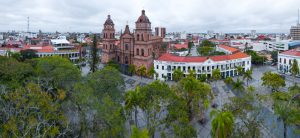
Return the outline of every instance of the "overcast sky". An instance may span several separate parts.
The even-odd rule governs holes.
[[[213,30],[216,32],[250,32],[253,28],[259,32],[279,32],[288,33],[291,26],[296,24],[297,20],[297,11],[300,6],[300,0],[0,0],[0,31],[16,30],[19,31],[26,31],[27,27],[27,17],[30,16],[30,31],[37,31],[40,29],[45,32],[53,31],[66,32],[101,32],[105,20],[108,14],[110,14],[115,24],[115,28],[119,31],[124,28],[127,22],[132,30],[134,27],[134,23],[140,15],[142,9],[146,9],[146,14],[152,23],[152,27],[161,26],[166,27],[168,32],[178,31],[179,32],[183,31],[192,32],[207,32],[207,30]]]

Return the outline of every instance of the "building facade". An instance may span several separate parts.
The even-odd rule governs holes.
[[[291,74],[291,70],[292,64],[294,60],[295,59],[296,59],[298,63],[298,67],[300,68],[300,50],[299,48],[297,49],[292,49],[278,54],[278,72],[287,74]]]
[[[130,65],[134,65],[138,68],[142,66],[145,66],[147,70],[153,67],[153,60],[158,58],[164,52],[161,47],[162,45],[162,37],[158,36],[152,35],[151,23],[149,19],[146,15],[143,9],[141,15],[135,23],[135,28],[132,34],[127,24],[125,30],[120,37],[119,43],[117,43],[114,35],[115,31],[113,22],[109,15],[104,24],[104,28],[102,32],[103,36],[103,44],[102,63],[106,63],[111,60],[115,61],[124,66]]]
[[[244,53],[237,50],[237,49],[233,50],[231,46],[229,49],[225,49],[229,47],[227,46],[226,46],[224,51],[227,51],[231,54],[218,56],[202,57],[183,57],[177,56],[167,53],[163,55],[158,59],[154,61],[154,64],[155,70],[158,74],[158,77],[155,79],[164,80],[173,80],[173,72],[175,69],[179,69],[183,72],[185,77],[188,73],[189,75],[189,70],[191,70],[195,71],[196,75],[197,78],[201,77],[202,74],[206,75],[209,79],[212,75],[212,71],[215,69],[220,69],[221,74],[222,78],[230,77],[238,75],[237,68],[236,70],[237,65],[242,67],[244,71],[252,69],[251,68],[251,57],[248,55]],[[223,47],[218,47],[219,50]]]
[[[103,63],[107,63],[111,60],[115,60],[116,51],[116,47],[115,42],[116,41],[115,36],[115,31],[114,24],[109,14],[107,18],[107,19],[104,24],[104,27],[102,32],[103,42],[102,54],[101,61]]]
[[[296,26],[292,26],[290,30],[290,35],[293,41],[294,40],[300,40],[300,25],[299,22]]]

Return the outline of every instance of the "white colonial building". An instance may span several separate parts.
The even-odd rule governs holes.
[[[212,56],[207,57],[193,56],[195,57],[191,56],[182,57],[174,55],[167,53],[161,56],[161,57],[154,61],[154,67],[157,74],[158,72],[158,77],[155,79],[163,80],[167,79],[168,80],[173,80],[172,75],[173,77],[173,72],[175,69],[179,69],[184,72],[184,76],[188,74],[189,74],[189,70],[194,70],[196,74],[197,79],[198,78],[203,74],[205,74],[208,78],[212,76],[212,70],[216,69],[220,69],[222,78],[230,77],[238,75],[236,68],[237,66],[241,66],[244,70],[244,71],[252,69],[251,68],[251,57],[248,55],[234,48],[228,46],[220,45],[216,49],[224,52],[229,54],[228,55]]]
[[[297,60],[299,68],[300,68],[300,48],[296,49],[292,49],[278,54],[278,71],[281,73],[291,74],[291,67],[294,60],[295,59]]]

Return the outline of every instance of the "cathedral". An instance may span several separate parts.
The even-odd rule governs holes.
[[[101,63],[106,63],[110,61],[114,61],[120,64],[120,66],[124,68],[128,68],[128,65],[135,65],[136,69],[144,65],[148,71],[153,65],[153,61],[159,57],[166,52],[162,48],[162,38],[158,36],[152,35],[151,23],[149,19],[146,15],[143,9],[141,15],[135,23],[135,28],[133,32],[130,32],[129,26],[127,24],[123,33],[121,33],[120,40],[115,39],[115,33],[114,24],[109,14],[106,20],[102,31],[103,43]]]

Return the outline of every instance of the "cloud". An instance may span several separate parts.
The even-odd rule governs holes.
[[[140,15],[142,9],[146,9],[146,14],[149,18],[153,27],[158,26],[162,26],[166,27],[168,32],[178,31],[197,32],[205,32],[208,30],[213,30],[216,32],[250,32],[253,28],[259,32],[289,32],[290,26],[296,24],[297,18],[297,10],[300,6],[300,0],[236,0],[159,0],[72,0],[5,0],[0,2],[0,31],[6,31],[10,30],[25,31],[27,27],[27,17],[30,17],[30,31],[37,31],[40,29],[44,31],[79,32],[101,32],[105,20],[108,14],[112,16],[117,32],[124,28],[127,22],[132,30],[135,26],[135,22]]]

